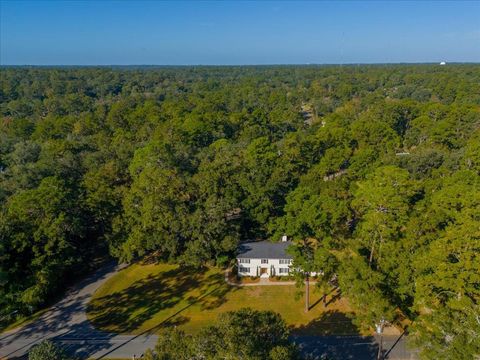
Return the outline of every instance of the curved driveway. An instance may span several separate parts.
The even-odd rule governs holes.
[[[100,287],[106,280],[120,270],[121,266],[111,264],[104,267],[77,284],[66,294],[65,298],[52,307],[38,319],[23,327],[4,333],[0,334],[0,359],[22,359],[33,345],[47,339],[60,343],[71,354],[79,358],[105,359],[112,358],[118,358],[130,359],[135,355],[139,358],[147,348],[154,348],[158,336],[148,334],[138,335],[120,335],[104,332],[96,329],[87,321],[86,310],[88,303],[96,289]],[[293,339],[307,352],[312,354],[317,358],[326,353],[335,359],[349,359],[364,360],[376,359],[378,348],[378,340],[374,337],[348,336],[294,336]],[[404,339],[394,336],[384,336],[384,349],[393,349],[387,354],[387,359],[416,359],[415,352],[411,352],[406,349]]]
[[[52,307],[38,319],[31,323],[19,328],[0,334],[0,358],[13,359],[18,359],[25,355],[31,347],[45,339],[49,339],[62,344],[68,352],[80,358],[85,358],[89,357],[98,359],[107,358],[132,358],[133,354],[139,356],[146,349],[155,345],[157,336],[144,335],[137,336],[129,335],[118,335],[97,330],[87,321],[86,310],[88,303],[96,289],[100,287],[105,281],[119,270],[120,266],[111,264],[102,268],[92,275],[86,278],[77,284],[66,294],[65,298]]]

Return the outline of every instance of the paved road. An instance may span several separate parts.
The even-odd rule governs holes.
[[[103,268],[96,273],[77,284],[72,290],[67,293],[66,297],[50,309],[41,317],[29,325],[0,335],[0,358],[13,359],[21,359],[33,345],[47,338],[62,344],[68,352],[80,358],[104,359],[113,358],[132,358],[133,354],[140,356],[148,348],[153,348],[158,338],[154,335],[118,335],[97,330],[88,321],[86,317],[86,307],[95,290],[103,284],[107,279],[118,271],[119,267],[112,264]],[[325,353],[336,359],[350,359],[365,360],[376,359],[378,347],[375,337],[365,337],[353,336],[349,337],[325,336],[320,337],[310,336],[292,337],[302,348],[306,352],[312,353],[318,358]],[[392,350],[388,355],[388,359],[403,360],[416,359],[415,354],[406,350],[404,338],[386,337],[384,344],[387,351],[395,344]]]
[[[156,343],[156,336],[139,336],[119,335],[103,332],[96,329],[89,323],[86,317],[86,307],[95,290],[99,287],[111,276],[119,270],[118,266],[112,264],[105,267],[79,283],[67,293],[66,297],[50,309],[36,321],[22,328],[13,330],[9,332],[0,334],[0,358],[4,357],[8,359],[20,359],[35,344],[47,338],[60,343],[72,354],[81,358],[91,357],[96,359],[111,358],[130,358],[134,353],[139,354]]]
[[[328,359],[332,359],[345,360],[349,359],[360,360],[373,360],[377,359],[379,347],[379,337],[351,336],[302,336],[298,337],[292,337],[295,342],[301,346],[303,352],[313,355],[317,359],[321,359],[322,355],[328,355]],[[383,341],[383,352],[384,359],[397,360],[414,360],[418,359],[417,352],[407,349],[404,337],[394,336],[384,336]]]

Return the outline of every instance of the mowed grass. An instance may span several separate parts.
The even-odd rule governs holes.
[[[358,334],[357,330],[346,315],[350,310],[347,302],[335,293],[329,295],[330,304],[325,309],[320,301],[321,293],[312,291],[310,299],[312,307],[308,313],[304,313],[304,297],[295,296],[300,291],[293,285],[235,287],[225,284],[223,271],[217,268],[201,269],[181,268],[177,265],[157,264],[141,265],[135,264],[122,271],[107,281],[94,295],[88,309],[88,318],[96,327],[110,332],[138,334],[148,332],[159,332],[165,327],[175,325],[189,333],[194,333],[214,322],[220,313],[247,307],[259,310],[271,310],[279,313],[292,328],[293,333],[306,334]]]
[[[12,323],[8,325],[4,325],[0,322],[0,333],[6,332],[26,325],[36,320],[42,316],[43,314],[49,310],[49,308],[48,308],[37,311],[33,314],[28,316],[24,316],[20,317]]]

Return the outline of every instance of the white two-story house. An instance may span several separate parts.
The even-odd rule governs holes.
[[[238,276],[258,276],[262,277],[277,276],[284,276],[289,275],[290,269],[292,262],[292,256],[286,253],[286,249],[292,244],[290,241],[285,241],[274,243],[267,241],[262,241],[258,242],[250,242],[241,244],[238,249],[237,256]]]

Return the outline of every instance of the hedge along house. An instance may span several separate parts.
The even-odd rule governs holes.
[[[267,241],[242,243],[238,249],[237,256],[238,276],[258,276],[262,277],[277,276],[285,276],[289,275],[293,257],[289,254],[287,254],[286,250],[292,243],[284,237],[281,242],[275,243]]]

